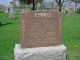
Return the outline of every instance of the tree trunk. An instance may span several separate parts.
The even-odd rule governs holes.
[[[63,1],[59,0],[59,10],[61,13],[62,9],[62,3],[61,2]]]
[[[62,6],[59,6],[59,10],[61,13],[62,9]]]
[[[35,4],[34,0],[32,2],[32,6],[31,10],[35,10],[36,8],[35,9]]]

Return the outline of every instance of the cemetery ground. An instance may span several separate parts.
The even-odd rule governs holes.
[[[19,39],[20,35],[20,32],[19,34],[20,30],[20,14],[16,14],[16,18],[14,19],[8,18],[8,14],[6,14],[2,13],[1,15],[0,13],[0,21],[2,22],[2,26],[0,28],[0,60],[14,60],[14,53],[13,52],[15,44],[20,43],[19,40],[20,42],[20,37]],[[68,55],[67,56],[68,60],[80,60],[80,14],[77,14],[75,13],[71,15],[65,14],[64,15],[64,19],[63,30],[63,34],[62,38],[63,44],[67,47],[67,51]]]

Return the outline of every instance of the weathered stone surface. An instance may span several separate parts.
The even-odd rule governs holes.
[[[60,45],[62,44],[61,37],[62,33],[61,35],[62,27],[62,23],[63,19],[62,18],[62,14],[60,12],[56,11],[24,11],[26,12],[22,13],[21,20],[21,47],[24,48],[39,47],[53,46]]]
[[[22,49],[20,45],[18,44],[17,43],[14,49],[15,60],[67,60],[66,57],[66,47],[63,45],[56,46],[44,47],[30,48],[28,48]]]

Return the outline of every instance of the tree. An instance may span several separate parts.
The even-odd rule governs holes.
[[[76,2],[80,2],[80,0],[72,0],[70,1]]]
[[[59,7],[59,11],[61,12],[62,11],[62,7],[64,2],[64,0],[56,0],[57,3]]]
[[[70,0],[74,2],[75,2],[75,12],[77,9],[77,3],[80,2],[80,0]]]
[[[36,8],[35,7],[36,3],[39,3],[40,2],[41,4],[42,0],[31,0],[33,4],[32,9],[30,10],[35,10]]]
[[[24,4],[28,4],[32,3],[32,7],[31,10],[35,10],[36,8],[35,7],[36,3],[40,2],[41,4],[42,0],[19,0],[20,2],[20,3]]]

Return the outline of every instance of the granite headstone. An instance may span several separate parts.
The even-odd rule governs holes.
[[[62,43],[61,39],[62,35],[61,32],[62,34],[62,28],[63,22],[62,24],[63,20],[62,15],[60,12],[56,11],[25,11],[27,12],[23,12],[21,18],[21,47],[24,48],[40,47],[44,47],[51,46],[61,45]]]

